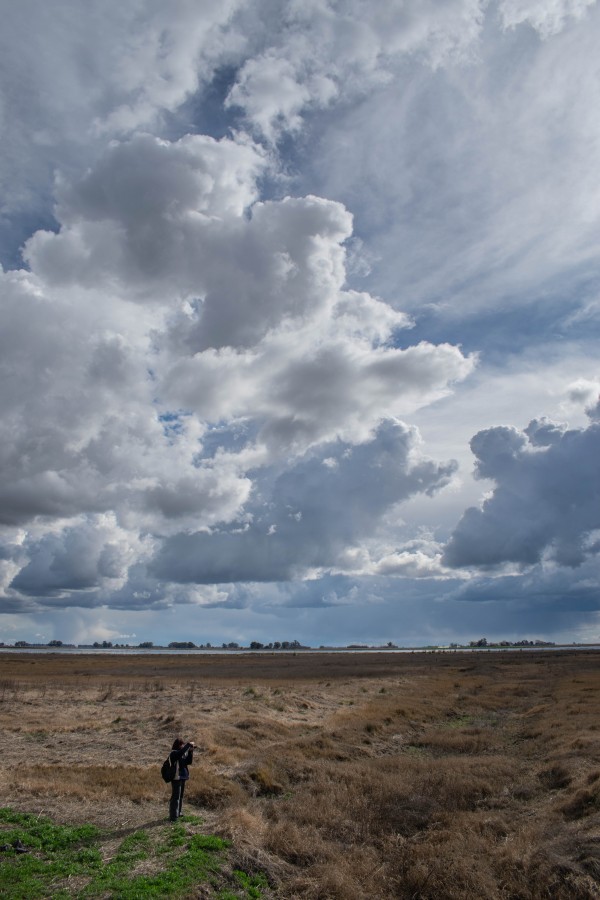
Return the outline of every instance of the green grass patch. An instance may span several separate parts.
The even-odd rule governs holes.
[[[199,816],[191,814],[185,814],[180,817],[180,823],[186,823],[196,825],[202,825],[203,819]]]
[[[199,884],[210,886],[216,900],[259,900],[268,884],[264,875],[234,871],[227,865],[230,843],[213,835],[189,832],[181,822],[150,830],[140,829],[124,836],[115,849],[115,835],[91,825],[72,826],[55,824],[49,819],[21,813],[8,809],[0,809],[0,895],[11,900],[35,900],[39,898],[114,898],[120,900],[144,900],[150,898],[184,898]],[[187,824],[193,827],[201,823],[200,817],[186,816]],[[25,848],[27,852],[18,852],[18,847]]]
[[[233,876],[246,893],[247,898],[258,898],[262,897],[262,891],[268,887],[267,881],[264,875],[260,873],[251,875],[241,870],[234,870]]]

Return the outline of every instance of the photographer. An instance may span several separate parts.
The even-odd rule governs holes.
[[[169,808],[169,819],[173,822],[182,815],[182,808],[183,796],[186,782],[189,778],[189,773],[188,766],[192,763],[193,759],[194,742],[189,742],[185,743],[181,738],[177,738],[174,742],[169,756],[172,763],[176,766],[175,775],[171,783],[172,787],[172,791]]]

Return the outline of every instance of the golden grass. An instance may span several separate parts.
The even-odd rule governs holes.
[[[97,802],[106,800],[110,803],[115,795],[116,781],[118,781],[118,797],[138,803],[153,800],[156,795],[156,771],[151,767],[122,766],[116,777],[114,767],[107,765],[63,765],[50,766],[42,764],[33,764],[30,771],[16,774],[14,782],[16,788],[33,796],[43,796],[49,793],[58,797],[67,797]]]
[[[160,781],[159,767],[176,733],[195,739],[199,747],[186,793],[186,808],[203,816],[207,828],[231,839],[246,864],[268,872],[277,898],[449,900],[589,900],[600,897],[600,657],[591,651],[535,653],[370,655],[344,654],[208,657],[123,657],[4,654],[0,656],[0,803],[53,815],[58,819],[139,825],[165,817],[169,788]]]

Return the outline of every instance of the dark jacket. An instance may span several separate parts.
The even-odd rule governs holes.
[[[185,780],[189,779],[189,775],[188,766],[193,762],[193,747],[187,742],[183,747],[177,750],[172,750],[169,755],[172,763],[177,763],[177,767],[175,776],[173,780]]]

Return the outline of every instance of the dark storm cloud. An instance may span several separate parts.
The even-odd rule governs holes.
[[[546,557],[564,566],[578,567],[591,555],[597,554],[599,546],[596,530],[600,528],[600,429],[596,410],[590,414],[591,423],[584,429],[566,429],[544,420],[534,421],[522,432],[514,428],[498,427],[479,432],[471,441],[471,448],[477,459],[476,473],[479,477],[493,479],[496,485],[492,495],[484,501],[481,508],[470,508],[464,514],[446,547],[444,561],[451,567],[492,567],[507,563],[531,566]]]
[[[375,531],[383,514],[392,506],[419,492],[433,493],[447,483],[455,468],[453,463],[442,465],[429,461],[411,462],[410,455],[414,447],[414,432],[400,424],[389,422],[380,426],[373,440],[354,447],[342,444],[329,445],[293,465],[276,478],[271,488],[261,492],[259,479],[258,497],[249,506],[250,520],[227,531],[175,535],[167,540],[150,566],[151,573],[163,581],[210,583],[241,581],[281,581],[300,576],[313,569],[343,566],[345,553]]]
[[[494,578],[482,577],[473,579],[445,595],[448,600],[472,603],[489,603],[510,604],[525,613],[527,610],[546,611],[549,618],[569,612],[587,612],[600,610],[600,587],[597,580],[597,571],[594,562],[582,565],[581,572],[574,578],[572,572],[551,567],[547,569],[536,567],[527,574],[504,576]]]

